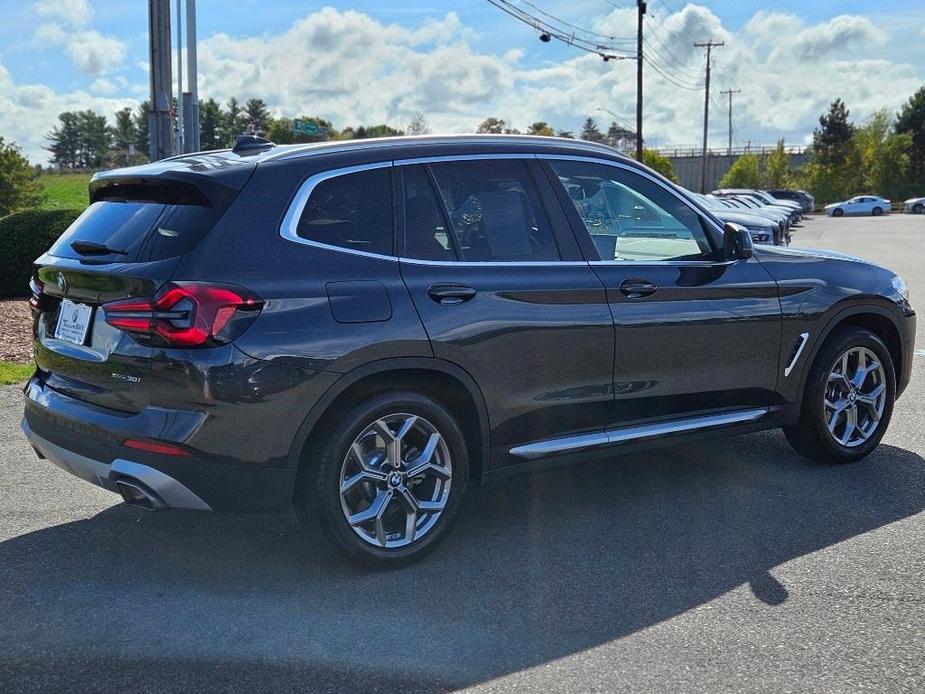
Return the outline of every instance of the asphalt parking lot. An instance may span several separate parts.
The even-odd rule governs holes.
[[[767,432],[508,480],[470,494],[454,532],[438,551],[416,566],[386,573],[366,573],[300,542],[294,516],[230,516],[176,512],[156,514],[127,507],[116,498],[37,460],[18,430],[21,393],[14,387],[0,388],[0,691],[185,691],[204,688],[222,691],[427,691],[451,689],[554,691],[924,691],[925,672],[925,319],[920,319],[914,380],[896,408],[891,427],[878,451],[859,464],[836,467],[811,463],[795,455],[779,432]],[[794,245],[830,248],[878,261],[901,273],[911,287],[913,304],[925,305],[925,215],[809,220],[795,233]]]

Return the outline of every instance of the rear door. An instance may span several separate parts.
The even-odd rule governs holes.
[[[98,200],[91,205],[36,262],[33,295],[36,313],[34,351],[39,376],[48,386],[72,396],[108,408],[137,413],[147,405],[145,382],[152,352],[123,331],[106,323],[101,305],[120,299],[151,297],[172,276],[180,257],[193,247],[213,226],[220,212],[205,204],[176,204],[168,200],[152,201],[162,195],[150,187],[135,191],[135,196]]]
[[[726,261],[718,258],[718,230],[715,238],[705,217],[668,186],[640,171],[618,163],[552,157],[546,162],[551,179],[560,182],[559,194],[570,213],[577,234],[586,233],[586,251],[606,288],[615,326],[614,407],[611,424],[615,427],[661,419],[674,419],[702,412],[765,407],[775,401],[781,334],[781,313],[776,284],[756,259]]]
[[[402,273],[432,343],[435,356],[463,367],[474,377],[487,403],[495,465],[510,463],[507,453],[514,445],[584,432],[602,432],[612,404],[613,327],[602,283],[582,258],[573,234],[534,157],[524,156],[397,163],[404,190]]]

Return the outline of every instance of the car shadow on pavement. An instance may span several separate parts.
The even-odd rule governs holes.
[[[366,572],[302,542],[293,516],[232,516],[173,512],[155,515],[118,504],[91,518],[47,528],[0,543],[0,632],[4,645],[0,660],[0,686],[66,683],[69,691],[121,685],[164,690],[201,688],[281,690],[303,686],[312,689],[442,689],[476,683],[589,649],[681,614],[745,583],[766,606],[786,602],[789,590],[768,572],[775,566],[922,511],[925,506],[925,460],[915,453],[885,445],[860,464],[837,466],[812,464],[793,453],[779,432],[766,432],[714,443],[673,448],[506,480],[470,494],[455,529],[438,550],[418,564],[387,572]]]

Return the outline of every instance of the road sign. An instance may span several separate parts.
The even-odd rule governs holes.
[[[327,128],[309,120],[293,119],[292,132],[296,134],[314,136],[325,136],[327,133]]]

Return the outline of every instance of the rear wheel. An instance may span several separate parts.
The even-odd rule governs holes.
[[[841,217],[844,215],[844,211],[840,208],[836,208],[832,213],[832,216],[837,217]]]
[[[356,561],[381,566],[395,565],[414,559],[431,549],[443,537],[456,514],[468,474],[468,459],[463,433],[452,415],[438,402],[414,392],[396,392],[376,396],[356,406],[320,441],[312,441],[300,477],[295,503],[296,512],[307,531]]]
[[[891,357],[883,342],[874,333],[862,328],[849,327],[838,330],[829,337],[813,364],[806,383],[798,425],[784,428],[787,439],[798,452],[812,458],[828,462],[850,462],[866,456],[878,445],[887,428],[892,412],[895,393],[895,377]]]
[[[879,216],[883,214],[883,210],[879,207],[875,207],[872,211],[872,215],[875,216]]]

